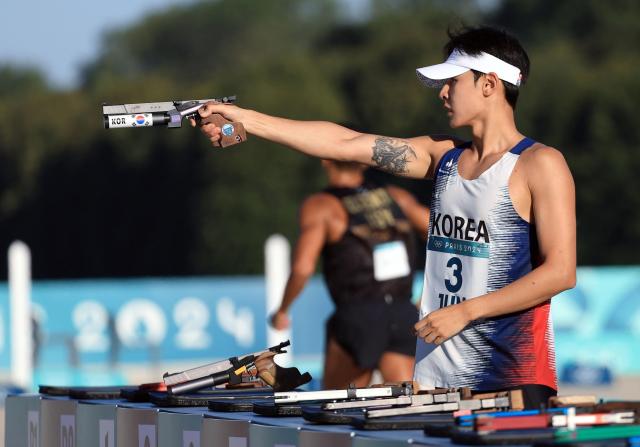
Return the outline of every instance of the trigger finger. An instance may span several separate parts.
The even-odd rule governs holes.
[[[204,106],[199,109],[200,116],[204,118],[209,116],[213,114],[213,112],[210,108],[216,104],[216,102],[212,101],[210,101],[206,103],[205,102]]]

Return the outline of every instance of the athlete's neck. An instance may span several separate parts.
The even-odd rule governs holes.
[[[497,154],[501,154],[511,149],[524,137],[516,128],[513,110],[510,106],[504,105],[503,107],[487,110],[484,116],[478,118],[471,123],[472,139],[472,148],[476,154],[477,158],[480,159]]]

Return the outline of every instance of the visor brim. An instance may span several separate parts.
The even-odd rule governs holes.
[[[433,88],[441,88],[445,83],[449,79],[469,71],[469,68],[460,66],[445,62],[444,63],[428,66],[416,69],[416,73],[418,78],[425,86]]]

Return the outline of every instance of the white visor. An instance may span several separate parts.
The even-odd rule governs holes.
[[[426,86],[440,88],[449,79],[472,69],[485,74],[493,72],[502,80],[519,87],[521,80],[521,74],[520,69],[500,59],[485,52],[475,55],[469,55],[459,50],[455,49],[449,56],[444,63],[423,67],[416,70],[418,77]]]

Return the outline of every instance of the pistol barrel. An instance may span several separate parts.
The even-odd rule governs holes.
[[[209,99],[170,101],[151,103],[142,103],[113,105],[103,104],[103,124],[106,129],[119,128],[134,128],[159,126],[168,127],[181,127],[183,117],[192,115],[196,113],[198,109],[210,101],[228,104],[236,102],[236,95],[219,98],[213,98]]]
[[[128,114],[104,115],[104,125],[105,129],[116,128],[127,128],[159,126],[168,126],[171,120],[170,114],[164,113],[141,113],[137,114]]]

